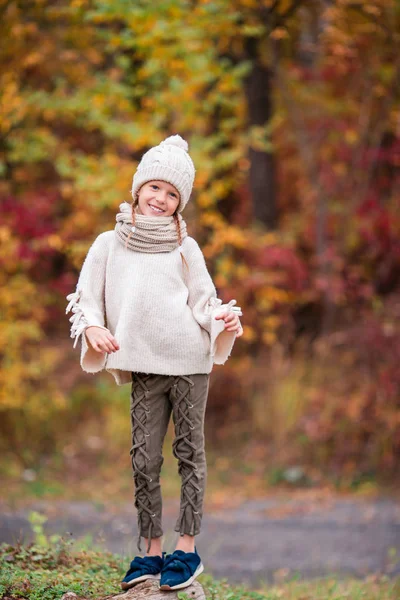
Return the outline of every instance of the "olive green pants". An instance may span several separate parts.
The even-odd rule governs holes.
[[[175,431],[175,437],[173,443],[173,454],[178,460],[178,469],[181,479],[180,513],[174,530],[181,534],[197,535],[200,531],[203,509],[203,503],[207,469],[206,465],[204,435],[204,419],[209,386],[209,374],[195,374],[188,376],[173,376],[132,372],[132,386],[130,410],[131,416],[132,446],[130,451],[135,485],[135,505],[138,517],[138,548],[141,552],[141,537],[148,538],[148,551],[152,538],[163,536],[162,523],[162,500],[160,484],[160,473],[163,462],[162,450],[164,439],[172,411]]]

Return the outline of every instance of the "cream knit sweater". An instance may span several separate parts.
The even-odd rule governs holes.
[[[71,337],[75,339],[74,348],[80,336],[82,340],[80,364],[84,372],[95,373],[105,369],[113,375],[118,386],[131,382],[131,371],[171,375],[186,375],[211,372],[213,364],[223,364],[230,355],[237,332],[226,332],[224,319],[215,320],[215,316],[225,310],[236,312],[239,316],[243,314],[234,299],[225,305],[217,296],[215,287],[208,272],[203,254],[196,241],[187,235],[182,243],[182,251],[189,266],[189,273],[183,266],[178,247],[170,252],[146,253],[133,251],[121,244],[113,230],[100,234],[91,246],[83,264],[75,292],[67,296],[68,304],[66,312],[72,311],[71,324]],[[109,330],[117,340],[120,350],[110,354],[96,352],[88,342],[84,330],[93,324]]]

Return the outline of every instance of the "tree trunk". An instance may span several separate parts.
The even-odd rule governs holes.
[[[259,221],[269,229],[275,229],[277,225],[277,218],[275,174],[275,162],[273,153],[257,150],[250,148],[249,152],[250,168],[250,178],[249,182],[252,199],[254,218]],[[256,125],[262,126],[267,124],[272,114],[271,85],[271,74],[270,69],[261,64],[257,49],[258,41],[250,38],[246,45],[246,55],[253,63],[252,69],[245,79],[245,91],[247,99],[248,113],[248,123],[249,127]]]

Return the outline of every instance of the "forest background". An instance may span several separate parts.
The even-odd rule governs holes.
[[[80,371],[78,349],[72,350],[65,296],[74,290],[85,254],[98,233],[113,228],[119,203],[129,201],[132,176],[144,151],[175,132],[186,138],[197,170],[194,192],[184,214],[190,234],[199,241],[222,301],[236,298],[243,311],[244,335],[238,339],[227,364],[213,368],[206,422],[211,488],[219,495],[225,485],[250,496],[278,485],[369,491],[381,486],[396,487],[399,479],[400,426],[400,5],[394,0],[351,1],[347,0],[171,0],[127,2],[123,0],[32,0],[28,2],[3,0],[0,5],[0,214],[0,359],[0,475],[10,494],[65,495],[69,489],[86,496],[131,494],[129,402],[129,386],[117,387],[108,373],[92,376]]]

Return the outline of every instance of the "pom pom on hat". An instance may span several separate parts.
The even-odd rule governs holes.
[[[188,152],[188,143],[182,137],[178,135],[173,135],[175,136],[170,136],[163,141],[162,141],[160,145],[174,145]]]
[[[188,202],[193,186],[195,174],[195,170],[193,162],[188,152],[188,144],[180,135],[174,135],[166,138],[157,146],[150,149],[143,155],[141,160],[134,175],[131,192],[133,199],[142,185],[148,181],[155,180],[160,180],[165,181],[175,186],[180,195],[180,202],[178,206],[178,212],[182,211]]]

